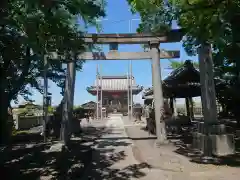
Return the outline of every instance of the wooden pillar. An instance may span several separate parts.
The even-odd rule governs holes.
[[[176,98],[174,98],[173,101],[174,112],[174,116],[177,117],[178,115],[176,102]]]
[[[156,127],[156,131],[157,139],[156,143],[157,147],[158,145],[166,143],[166,139],[167,139],[166,135],[165,124],[163,117],[163,104],[164,106],[162,87],[161,71],[160,62],[160,58],[159,42],[150,42],[151,53],[152,59],[152,80],[153,84],[154,100],[155,115]]]
[[[201,92],[201,97],[203,112],[204,119],[204,123],[209,124],[218,122],[217,121],[217,113],[216,100],[216,96],[214,82],[213,66],[212,53],[211,45],[209,44],[202,44],[200,48],[199,49],[199,62],[200,72]]]
[[[194,106],[192,96],[190,99],[189,97],[190,110],[190,114],[191,120],[194,120]]]
[[[189,98],[185,98],[185,102],[187,115],[189,117],[191,117],[190,110]]]
[[[174,113],[174,101],[173,103],[174,99],[172,98],[170,98],[170,102],[169,102],[172,113],[173,115]]]

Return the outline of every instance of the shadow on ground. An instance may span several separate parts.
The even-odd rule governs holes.
[[[121,149],[121,147],[125,147],[124,150],[125,150],[127,145],[130,148],[131,143],[125,140],[129,138],[123,137],[102,137],[95,141],[97,141],[96,146],[93,152],[93,155],[91,163],[88,168],[82,180],[89,180],[87,179],[96,180],[111,180],[115,179],[120,180],[129,180],[134,178],[138,179],[147,175],[143,172],[143,169],[150,168],[148,164],[146,163],[135,164],[135,163],[129,165],[129,163],[126,164],[126,159],[127,157],[130,163],[131,161],[131,156],[129,160],[129,158],[125,151],[118,149]]]
[[[69,150],[57,152],[56,151],[52,152],[47,151],[54,142],[43,143],[41,135],[35,134],[22,134],[14,138],[11,146],[4,147],[0,147],[0,157],[1,155],[0,164],[1,176],[4,177],[3,180],[17,180],[26,179],[37,180],[41,179],[46,180],[59,180],[90,179],[95,180],[93,179],[101,180],[106,179],[110,180],[112,179],[125,180],[135,178],[139,178],[145,176],[145,173],[140,170],[149,167],[146,163],[136,164],[132,164],[119,169],[113,166],[118,163],[127,158],[125,151],[116,151],[116,147],[125,146],[129,146],[129,143],[125,142],[124,138],[120,139],[110,138],[102,138],[101,135],[111,133],[111,130],[106,129],[103,127],[85,127],[81,135],[82,138],[76,137],[71,141]],[[96,146],[96,149],[92,148]]]
[[[91,165],[86,173],[86,175],[81,179],[86,180],[90,179],[93,180],[111,180],[115,179],[120,180],[129,180],[133,178],[140,178],[146,176],[146,175],[142,170],[142,169],[147,168],[149,168],[147,164],[145,163],[137,164],[133,164],[125,166],[123,165],[122,169],[114,168],[114,164],[115,164],[123,160],[127,157],[124,151],[116,152],[115,154],[114,149],[109,149],[107,150],[96,150],[93,152],[94,156],[93,159],[94,159],[91,163]],[[110,154],[107,157],[106,154]]]
[[[209,162],[204,162],[202,154],[198,151],[192,149],[191,146],[193,139],[191,132],[189,129],[185,129],[187,130],[182,130],[181,133],[168,133],[168,138],[177,148],[174,152],[178,154],[182,155],[188,158],[190,160],[189,161],[200,164],[212,164],[220,166],[222,165],[225,166],[225,165],[233,167],[240,167],[240,139],[236,140],[236,154],[222,157],[213,157],[213,160],[207,161]],[[146,140],[151,141],[152,137],[147,137],[149,138],[145,138]],[[146,131],[146,129],[145,128],[141,128],[142,131]]]
[[[0,148],[0,163],[1,177],[4,177],[3,180],[9,180],[13,179],[15,180],[28,179],[35,180],[42,179],[46,180],[51,179],[65,180],[70,179],[72,180],[77,179],[82,176],[84,171],[89,163],[91,162],[92,154],[92,147],[94,144],[94,139],[95,139],[105,132],[105,128],[100,128],[88,127],[83,132],[82,138],[78,137],[71,141],[69,148],[69,150],[57,152],[56,151],[52,152],[47,151],[51,146],[54,142],[43,143],[41,135],[33,134],[25,134],[15,138],[11,146],[3,147]]]
[[[184,156],[189,158],[191,162],[202,164],[211,164],[221,166],[221,165],[225,166],[225,165],[233,167],[240,167],[240,140],[236,140],[236,153],[233,155],[218,157],[214,156],[211,158],[213,159],[206,162],[203,158],[204,158],[200,152],[192,149],[191,147],[192,141],[192,135],[191,137],[190,135],[183,138],[177,139],[179,140],[174,143],[175,144],[177,148],[175,151],[177,153]]]

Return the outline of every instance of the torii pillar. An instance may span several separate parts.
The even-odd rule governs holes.
[[[201,98],[203,110],[204,122],[198,122],[198,131],[195,135],[193,143],[194,147],[200,150],[206,158],[201,160],[207,161],[211,160],[212,155],[221,156],[232,154],[234,154],[234,138],[233,134],[229,134],[227,133],[225,125],[218,122],[216,102],[216,97],[214,81],[212,52],[212,48],[210,44],[203,43],[199,49],[199,63],[200,71],[201,93]]]
[[[154,102],[155,114],[156,128],[156,132],[157,138],[156,145],[158,146],[162,144],[166,144],[168,142],[165,128],[165,123],[163,117],[163,108],[164,102],[163,98],[162,83],[161,73],[160,60],[160,50],[159,48],[160,42],[155,41],[149,43],[150,45],[152,61],[152,76],[153,88]]]

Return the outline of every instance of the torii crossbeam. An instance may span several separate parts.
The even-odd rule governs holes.
[[[83,53],[78,56],[78,60],[142,60],[151,59],[151,53],[149,52],[125,52],[111,51],[107,53],[101,52],[87,52]],[[167,51],[163,50],[165,51],[160,51],[160,59],[166,59],[179,58],[180,56],[180,51]],[[49,59],[57,60],[62,60],[67,59],[63,56],[58,56],[56,53],[52,53],[49,55]]]
[[[172,30],[166,33],[152,34],[138,33],[118,34],[87,34],[84,36],[82,36],[83,39],[85,43],[90,44],[109,44],[113,43],[120,44],[147,44],[150,42],[157,42],[161,43],[166,42],[177,42],[181,40],[183,35],[183,31],[179,29],[175,29],[177,30]]]

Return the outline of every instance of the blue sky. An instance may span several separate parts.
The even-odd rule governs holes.
[[[120,61],[88,61],[84,64],[82,72],[77,72],[76,76],[75,93],[74,104],[79,105],[86,102],[91,100],[95,101],[96,97],[92,96],[86,91],[86,87],[93,85],[96,75],[96,68],[97,62],[102,68],[102,75],[126,75],[127,73],[128,65],[127,67],[128,62],[119,60]],[[108,0],[107,3],[106,13],[107,15],[101,22],[103,29],[103,33],[121,33],[136,32],[136,28],[137,28],[140,21],[136,19],[140,19],[138,15],[133,15],[130,10],[130,8],[125,0]],[[133,61],[133,76],[135,77],[137,84],[141,85],[145,87],[151,87],[152,83],[151,70],[151,64],[150,60],[141,60],[137,61]],[[159,47],[167,50],[180,50],[181,56],[178,60],[180,61],[188,59],[197,60],[197,57],[188,57],[182,46],[181,42],[178,43],[163,43]],[[60,89],[53,83],[49,81],[49,90],[52,94],[52,105],[58,105],[62,98],[60,94]],[[125,52],[136,51],[142,51],[141,45],[119,45],[119,51]],[[166,58],[161,61],[161,69],[163,79],[172,71],[166,68],[169,67],[169,62]],[[33,89],[34,94],[33,98],[37,104],[42,104],[42,95]],[[141,97],[141,93],[134,98],[135,102],[142,102]],[[95,33],[97,29],[93,28],[89,28],[88,31],[91,33]],[[108,50],[108,46],[103,46],[103,50],[107,52]],[[23,99],[19,97],[19,102],[22,103]],[[177,26],[173,24],[173,28],[177,28]],[[135,20],[129,21],[134,18]],[[128,25],[131,24],[131,27]]]

